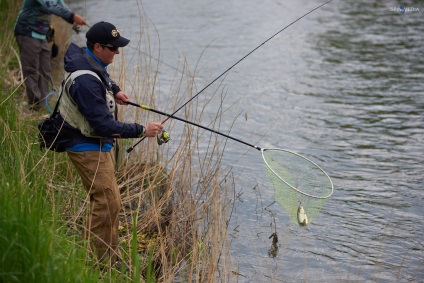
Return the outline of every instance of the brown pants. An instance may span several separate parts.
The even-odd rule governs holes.
[[[41,40],[26,36],[18,35],[17,34],[16,39],[20,52],[20,58],[22,66],[23,77],[25,78],[25,83],[29,106],[34,106],[38,108],[43,106],[46,97],[48,93],[49,83],[52,69],[51,66],[51,51],[46,40]]]
[[[82,152],[77,152],[67,151],[68,156],[76,168],[90,197],[90,211],[87,223],[86,237],[89,241],[96,252],[99,260],[103,262],[110,260],[112,263],[116,260],[118,241],[119,213],[121,206],[121,199],[115,175],[113,158],[111,152],[90,151]]]

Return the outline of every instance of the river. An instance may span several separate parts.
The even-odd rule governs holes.
[[[236,180],[237,199],[229,233],[233,260],[238,264],[239,282],[344,282],[350,280],[358,282],[424,282],[424,55],[424,4],[420,1],[401,1],[407,12],[400,11],[400,3],[395,1],[335,0],[297,22],[250,55],[200,95],[198,99],[210,99],[202,119],[207,125],[220,106],[232,109],[222,115],[220,130],[227,132],[231,127],[231,135],[262,147],[278,147],[298,152],[319,164],[333,178],[334,194],[325,203],[319,216],[306,229],[290,222],[281,205],[274,201],[274,191],[267,181],[260,152],[228,140],[223,157],[223,166],[231,166]],[[84,0],[70,3],[71,8],[85,16],[91,24],[101,20],[112,21],[131,42],[126,51],[127,64],[131,65],[141,31],[151,34],[151,52],[160,62],[156,91],[162,96],[176,92],[176,68],[184,63],[196,76],[198,91],[276,32],[325,1],[288,0],[172,1],[150,0],[104,1]],[[271,235],[275,228],[279,236],[278,250],[271,251]],[[174,111],[164,102],[162,111]]]

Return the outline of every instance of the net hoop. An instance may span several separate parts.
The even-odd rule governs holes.
[[[330,197],[333,193],[334,189],[333,184],[330,178],[326,172],[319,166],[314,162],[307,158],[295,152],[283,149],[275,148],[262,148],[261,151],[262,157],[266,165],[273,173],[276,176],[283,182],[292,189],[305,196],[317,199],[326,199]],[[273,150],[286,152],[292,154],[305,160],[312,164],[317,168],[326,176],[328,180],[331,185],[331,190],[329,194],[325,196],[316,196],[306,193],[291,185],[277,174],[274,170],[268,163],[264,155],[264,151],[268,151],[266,150]]]

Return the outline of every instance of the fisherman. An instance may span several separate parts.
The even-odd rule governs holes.
[[[116,120],[116,102],[122,105],[129,101],[129,96],[109,77],[107,66],[113,62],[114,56],[120,53],[119,48],[126,46],[130,41],[123,37],[113,24],[106,22],[100,22],[93,25],[86,34],[87,47],[80,48],[72,42],[65,54],[65,79],[63,96],[59,105],[59,123],[65,121],[64,126],[69,139],[65,145],[67,154],[80,176],[83,184],[90,197],[90,207],[89,218],[87,222],[86,235],[100,262],[112,265],[116,264],[117,257],[119,213],[121,206],[121,200],[115,175],[113,158],[111,153],[114,143],[114,138],[129,138],[154,137],[161,132],[163,127],[159,121],[145,125],[125,123]]]
[[[86,21],[79,15],[71,12],[62,0],[55,1],[25,0],[17,18],[14,29],[14,33],[20,52],[20,59],[22,66],[23,77],[25,78],[25,84],[29,107],[32,110],[39,110],[44,103],[48,92],[48,84],[51,74],[51,61],[52,53],[48,45],[47,35],[51,30],[51,13],[76,26],[87,25]]]

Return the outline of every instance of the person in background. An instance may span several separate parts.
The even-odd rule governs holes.
[[[102,266],[115,266],[121,264],[117,259],[119,213],[121,206],[121,199],[115,175],[115,167],[111,150],[114,144],[114,138],[128,138],[155,137],[161,132],[163,127],[160,122],[149,123],[145,126],[134,123],[124,123],[116,120],[116,103],[124,105],[129,101],[129,96],[109,77],[107,66],[113,62],[114,56],[120,53],[119,48],[126,46],[130,41],[123,37],[113,24],[106,22],[100,22],[93,25],[86,34],[87,46],[81,48],[72,42],[65,54],[64,62],[65,74],[64,90],[59,105],[59,115],[58,123],[62,123],[68,137],[65,146],[67,154],[80,176],[83,184],[90,197],[90,207],[89,218],[87,222],[86,235]]]
[[[62,0],[58,0],[54,1],[50,0],[24,0],[23,4],[17,18],[14,29],[14,33],[19,49],[23,75],[25,83],[28,102],[30,109],[39,110],[44,103],[46,96],[47,96],[51,73],[51,51],[48,44],[47,36],[51,26],[51,13],[60,17],[69,23],[79,27],[83,25],[87,25],[86,21],[79,15],[71,12]]]

